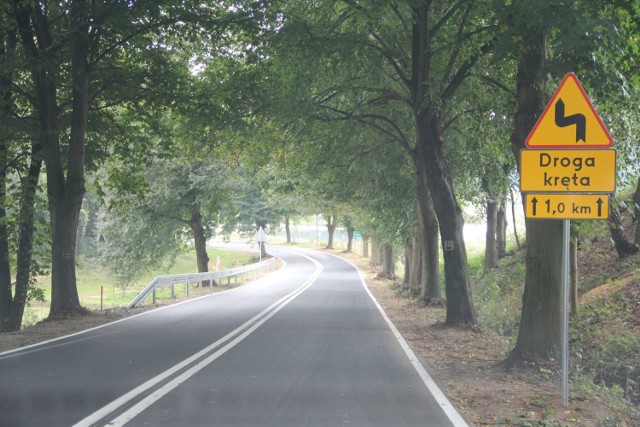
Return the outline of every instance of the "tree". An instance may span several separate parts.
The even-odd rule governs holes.
[[[297,46],[312,49],[317,59],[310,68],[316,70],[321,68],[343,73],[344,77],[336,83],[321,85],[311,97],[328,114],[332,114],[335,119],[349,120],[376,129],[382,135],[405,149],[414,167],[415,184],[422,194],[430,194],[434,209],[420,208],[420,244],[426,246],[426,227],[434,221],[427,215],[436,214],[444,252],[447,301],[447,324],[473,324],[476,320],[470,293],[466,254],[462,231],[464,220],[453,189],[450,167],[445,154],[446,133],[457,118],[452,107],[455,96],[473,68],[493,44],[490,30],[492,19],[487,3],[459,1],[453,4],[442,2],[362,5],[356,2],[347,1],[339,4],[329,12],[329,8],[318,10],[305,9],[305,22],[300,32],[305,39],[297,39]],[[300,21],[292,19],[289,31],[294,31]],[[307,79],[310,71],[300,71]],[[319,40],[325,41],[324,46],[319,46]],[[282,33],[287,33],[286,23]]]
[[[34,238],[38,239],[39,243],[45,244],[41,237],[42,224],[36,224],[35,208],[38,198],[38,185],[42,163],[42,135],[26,136],[32,111],[28,104],[19,99],[16,92],[31,92],[20,85],[24,79],[21,71],[25,65],[17,41],[17,29],[10,10],[3,10],[0,14],[0,62],[2,66],[0,73],[0,129],[2,133],[0,143],[0,271],[0,331],[14,331],[20,329],[25,306],[28,300],[33,298],[42,299],[42,294],[37,292],[33,286],[33,275],[46,271],[42,262],[34,261]],[[11,269],[12,259],[15,259],[15,292],[13,291]],[[17,187],[18,191],[9,191]]]
[[[110,192],[108,221],[103,231],[107,239],[106,258],[111,266],[126,283],[139,272],[177,254],[184,244],[187,234],[196,252],[197,272],[208,272],[208,257],[206,243],[220,223],[223,210],[231,198],[231,183],[234,172],[224,159],[210,159],[205,162],[176,158],[157,159],[139,174],[137,191],[127,194],[123,188],[116,188]],[[115,168],[112,173],[122,173]]]

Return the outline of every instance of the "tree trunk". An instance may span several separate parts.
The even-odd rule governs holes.
[[[609,220],[608,222],[610,234],[615,246],[619,260],[623,260],[639,251],[638,245],[630,243],[624,234],[624,232],[622,220],[618,211],[614,206],[611,199],[609,204],[610,212]]]
[[[6,154],[4,139],[0,139],[0,332],[6,332],[5,325],[9,321],[9,317],[12,301],[12,287],[10,263],[9,240],[9,235],[7,225],[7,218],[5,206],[6,200]]]
[[[636,227],[635,234],[635,244],[640,246],[640,176],[637,182],[637,187],[633,199],[635,206]]]
[[[498,246],[496,238],[498,227],[499,229],[498,220],[498,211],[499,203],[496,199],[488,198],[486,204],[486,224],[485,247],[484,270],[486,272],[496,267],[498,260]]]
[[[515,200],[512,189],[511,188],[509,189],[510,193],[511,208],[513,227],[514,235],[517,249],[520,251],[521,247],[517,230],[516,215],[515,209],[516,203],[515,205]]]
[[[558,358],[560,354],[561,336],[561,269],[563,235],[562,230],[562,221],[552,220],[539,221],[526,220],[527,246],[525,284],[519,330],[516,344],[509,357],[513,359],[532,357],[537,358]],[[517,94],[517,110],[514,121],[514,129],[511,139],[511,147],[519,168],[519,151],[525,147],[525,140],[543,109],[545,97],[542,86],[546,56],[546,40],[543,34],[532,35],[530,45],[523,53],[519,61],[516,78]]]
[[[417,145],[417,162],[421,173],[425,174],[439,225],[444,258],[445,280],[445,291],[447,303],[446,323],[452,325],[476,325],[476,315],[472,300],[471,294],[465,243],[463,233],[464,220],[453,190],[451,177],[441,144],[444,139],[439,133],[439,123],[437,118],[431,117],[428,123],[422,123],[419,127],[418,138],[423,140]]]
[[[20,204],[19,237],[17,258],[16,279],[15,292],[10,312],[10,319],[4,330],[18,331],[21,328],[24,311],[28,296],[28,290],[30,286],[32,257],[33,255],[33,239],[35,227],[34,221],[36,194],[41,171],[42,163],[37,157],[39,156],[40,144],[33,144],[32,149],[31,162],[28,174],[22,185],[22,192]]]
[[[353,227],[347,227],[347,238],[348,236],[347,249],[343,252],[347,253],[351,253],[353,250],[353,245],[354,231],[355,231]]]
[[[7,212],[7,173],[9,165],[9,144],[10,134],[0,127],[0,331],[6,331],[6,324],[9,320],[12,301],[12,289],[9,242],[9,234]],[[2,70],[0,74],[0,118],[3,124],[12,115],[12,76],[10,70]],[[15,34],[10,33],[0,39],[0,57],[14,50],[16,45]]]
[[[85,312],[80,305],[76,284],[75,265],[75,250],[79,208],[81,201],[81,197],[63,196],[62,200],[50,198],[50,206],[52,219],[52,242],[51,303],[49,319],[62,318]]]
[[[430,190],[427,183],[425,174],[421,173],[417,175],[416,185],[417,213],[419,237],[416,244],[421,245],[420,251],[420,268],[418,277],[421,291],[420,296],[421,302],[430,305],[443,305],[443,300],[440,287],[439,249],[438,242],[439,235],[438,230],[438,222]]]
[[[410,283],[411,270],[413,250],[413,246],[411,240],[407,240],[404,247],[404,265],[403,284],[407,287],[409,287]]]
[[[525,287],[519,331],[516,345],[511,354],[511,358],[531,358],[558,359],[561,349],[561,302],[562,294],[561,290],[562,270],[562,221],[554,220],[527,220],[526,230],[527,242]]]
[[[362,237],[363,245],[362,252],[362,256],[365,257],[369,257],[369,245],[370,239],[363,234]]]
[[[496,240],[498,255],[498,259],[503,259],[506,255],[506,243],[508,222],[506,219],[506,202],[504,198],[503,198],[500,203],[497,214],[497,221]]]
[[[576,236],[572,236],[570,242],[570,299],[571,313],[573,317],[577,317],[578,311],[578,283],[579,277],[577,257],[578,253],[578,239]]]
[[[334,233],[337,226],[337,216],[335,215],[328,215],[327,218],[328,241],[326,248],[327,249],[334,249]]]
[[[424,233],[421,232],[418,224],[418,220],[416,218],[416,223],[414,227],[414,235],[411,246],[412,253],[410,257],[411,262],[409,268],[408,287],[417,294],[422,292],[423,287],[424,284],[422,280],[422,271],[424,267],[425,257],[422,252],[423,252],[425,244],[419,241],[420,239],[424,239]]]
[[[380,266],[381,262],[380,261],[380,252],[378,244],[376,240],[372,239],[371,240],[371,264],[374,266]]]
[[[49,319],[87,312],[81,308],[77,291],[75,269],[75,255],[76,235],[80,211],[85,190],[84,183],[84,166],[88,119],[90,77],[88,59],[89,23],[87,17],[87,4],[81,0],[71,2],[70,20],[71,24],[71,84],[72,100],[71,129],[66,161],[62,161],[62,154],[58,138],[50,139],[45,152],[49,201],[52,230],[52,298]]]
[[[286,242],[287,244],[291,244],[292,243],[291,232],[290,223],[290,219],[288,215],[286,216],[285,217],[285,224],[286,238]]]
[[[208,265],[209,259],[206,247],[206,234],[203,226],[201,213],[199,207],[193,207],[191,210],[191,217],[188,223],[192,231],[196,253],[198,273],[208,272]]]
[[[392,280],[395,279],[395,260],[393,254],[393,248],[391,244],[386,244],[382,246],[383,257],[382,272],[379,274],[384,277]]]

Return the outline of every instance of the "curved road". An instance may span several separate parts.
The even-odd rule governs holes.
[[[363,285],[359,272],[350,264],[332,255],[308,250],[271,247],[271,252],[285,260],[285,266],[277,272],[239,288],[149,312],[78,334],[30,347],[0,354],[0,426],[119,426],[340,426],[467,426],[464,421],[438,389]]]

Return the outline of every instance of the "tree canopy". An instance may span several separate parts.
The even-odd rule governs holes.
[[[407,286],[419,290],[423,301],[447,305],[447,324],[472,326],[477,323],[466,255],[463,207],[473,205],[490,214],[510,193],[518,176],[519,150],[557,83],[571,70],[579,76],[615,140],[618,157],[618,188],[635,187],[638,177],[638,114],[640,7],[635,1],[493,0],[362,2],[358,0],[281,2],[277,1],[163,1],[67,2],[14,0],[0,11],[0,328],[18,329],[34,276],[50,268],[52,276],[51,318],[82,313],[74,276],[79,230],[91,223],[90,235],[104,244],[100,252],[126,283],[137,273],[135,265],[149,266],[177,253],[188,241],[196,246],[199,271],[207,271],[206,240],[216,233],[253,235],[259,226],[271,232],[300,216],[321,214],[352,231],[359,230],[380,244],[404,250]],[[520,335],[513,356],[557,357],[559,336],[535,331],[557,330],[559,303],[559,222],[527,222],[527,269]],[[443,259],[444,298],[440,291],[439,257]],[[102,208],[81,209],[90,200]],[[87,198],[86,186],[97,192]],[[94,217],[100,209],[100,228]]]

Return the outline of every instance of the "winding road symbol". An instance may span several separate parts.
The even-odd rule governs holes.
[[[564,148],[571,149],[594,148],[609,148],[613,146],[613,140],[581,84],[573,73],[568,73],[564,78],[556,90],[524,142],[527,148],[557,149]]]
[[[586,143],[586,117],[582,114],[574,114],[569,116],[565,116],[565,105],[562,99],[560,97],[555,105],[555,124],[559,127],[564,127],[576,125],[576,136],[575,141],[576,143],[581,142]]]

